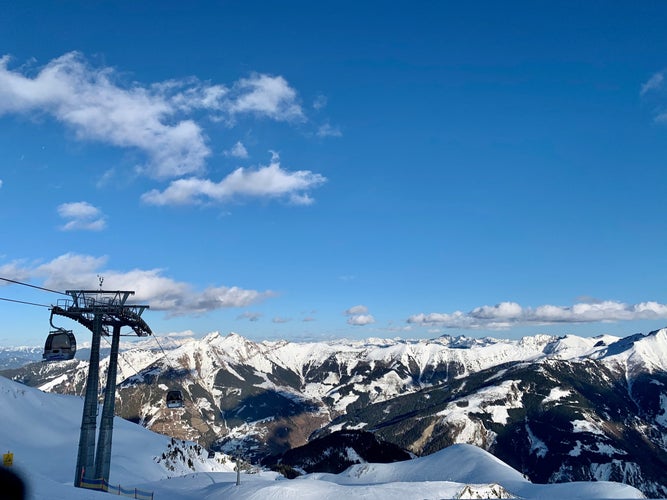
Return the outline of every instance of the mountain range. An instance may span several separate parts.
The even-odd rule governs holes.
[[[240,474],[235,471],[236,460],[224,454],[208,452],[196,443],[178,440],[154,433],[140,426],[115,417],[109,493],[137,498],[150,498],[176,500],[216,500],[221,498],[244,500],[297,498],[307,500],[337,500],[342,497],[393,500],[412,498],[471,498],[576,499],[643,498],[640,491],[630,486],[612,482],[587,482],[541,485],[531,483],[521,474],[480,448],[470,445],[455,445],[427,456],[393,463],[366,462],[350,448],[347,453],[355,462],[340,474],[322,473],[303,474],[290,481],[279,473],[241,463]],[[73,487],[73,476],[83,401],[79,397],[46,393],[0,377],[0,444],[14,455],[12,467],[0,469],[2,486],[0,498],[8,498],[7,481],[11,471],[22,479],[27,491],[26,500],[93,500],[102,498],[100,491]],[[368,433],[351,432],[366,446]]]
[[[536,483],[583,481],[617,481],[632,485],[650,497],[667,497],[667,339],[667,328],[623,338],[606,335],[592,338],[538,335],[512,340],[444,336],[428,340],[372,339],[361,341],[340,340],[325,342],[252,341],[235,334],[212,333],[201,339],[185,339],[160,346],[150,339],[125,344],[119,363],[116,414],[152,430],[183,440],[192,440],[209,449],[231,453],[242,452],[247,459],[257,463],[270,457],[290,456],[290,466],[304,469],[313,459],[304,456],[302,464],[287,452],[341,431],[365,431],[416,456],[429,456],[453,444],[472,444],[488,451]],[[83,358],[56,363],[31,363],[1,371],[2,375],[48,392],[82,395],[88,363]],[[181,390],[186,404],[182,409],[167,409],[164,399],[170,389]],[[102,388],[109,359],[102,359],[100,376]]]

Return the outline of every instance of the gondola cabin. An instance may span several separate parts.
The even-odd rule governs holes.
[[[184,404],[182,392],[179,390],[170,390],[167,394],[166,399],[166,403],[168,408],[183,408]]]
[[[76,340],[72,331],[58,328],[49,333],[46,340],[43,355],[43,361],[56,361],[73,359],[76,351]]]

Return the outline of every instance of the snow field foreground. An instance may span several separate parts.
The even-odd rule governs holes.
[[[210,500],[222,498],[252,500],[289,499],[338,500],[342,498],[358,498],[384,500],[467,498],[520,498],[561,499],[644,498],[638,490],[623,484],[603,482],[534,485],[513,469],[483,450],[470,445],[455,445],[428,456],[409,461],[390,464],[358,464],[339,474],[309,474],[293,480],[288,480],[273,472],[242,474],[240,486],[236,486],[236,474],[231,463],[206,458],[205,450],[198,451],[196,445],[183,443],[149,431],[136,424],[115,418],[110,483],[154,492],[156,500]],[[83,401],[78,397],[49,394],[0,377],[0,449],[14,453],[13,470],[23,477],[27,484],[30,500],[54,500],[105,499],[107,494],[72,487],[75,466]]]

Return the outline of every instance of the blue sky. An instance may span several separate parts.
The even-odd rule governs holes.
[[[56,290],[97,288],[100,274],[107,289],[136,290],[135,301],[152,307],[144,316],[156,333],[234,331],[255,339],[296,339],[389,337],[428,338],[443,334],[513,338],[536,333],[624,335],[663,327],[667,322],[667,225],[665,196],[667,148],[667,45],[664,2],[465,2],[162,2],[5,3],[0,21],[0,276]],[[0,300],[0,345],[39,344],[49,330],[47,308]],[[0,298],[50,305],[63,296],[0,281]]]

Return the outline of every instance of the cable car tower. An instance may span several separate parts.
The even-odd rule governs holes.
[[[63,316],[78,322],[92,332],[92,341],[89,368],[87,378],[75,477],[74,486],[81,487],[82,481],[102,478],[108,481],[110,467],[119,344],[122,327],[130,327],[138,337],[152,335],[152,331],[141,317],[142,312],[150,307],[146,305],[126,305],[127,298],[135,291],[101,291],[103,278],[100,278],[100,290],[66,290],[71,299],[58,300],[58,305],[52,307],[52,314]],[[110,357],[99,434],[96,448],[96,422],[98,403],[100,344],[102,335],[112,337]]]

